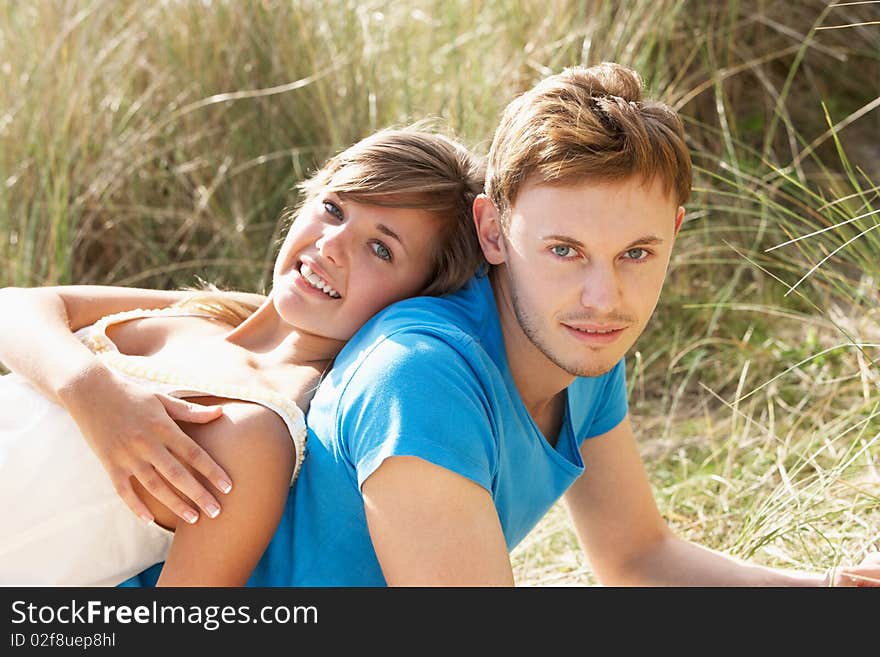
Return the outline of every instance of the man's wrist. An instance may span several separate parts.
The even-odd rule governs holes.
[[[834,569],[832,568],[822,573],[803,571],[784,571],[789,586],[806,587],[825,587],[832,586]]]

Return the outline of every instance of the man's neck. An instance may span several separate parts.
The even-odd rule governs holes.
[[[554,443],[560,429],[565,409],[565,391],[575,377],[562,369],[548,358],[526,335],[516,316],[508,283],[501,268],[493,268],[490,277],[495,299],[509,369],[517,389],[529,413],[547,439]]]

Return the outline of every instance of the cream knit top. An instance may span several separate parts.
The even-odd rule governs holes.
[[[252,402],[265,406],[279,415],[286,423],[296,450],[296,461],[291,481],[291,485],[298,475],[304,458],[307,431],[303,412],[296,403],[276,392],[261,387],[212,382],[138,362],[138,358],[121,353],[106,334],[108,326],[133,319],[161,316],[187,316],[210,317],[206,314],[172,308],[156,309],[137,309],[105,316],[92,325],[79,330],[75,335],[112,370],[134,382],[147,383],[154,387],[158,386],[162,392],[179,398],[197,396],[214,396]]]

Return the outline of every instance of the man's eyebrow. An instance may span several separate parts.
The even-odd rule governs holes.
[[[564,242],[572,245],[577,247],[584,248],[585,246],[583,243],[569,236],[562,235],[556,234],[549,234],[551,235],[542,236],[541,239],[543,241],[555,241]]]
[[[662,244],[664,241],[660,236],[649,234],[641,237],[633,241],[623,249],[624,251],[639,245],[649,246]],[[556,241],[563,242],[582,249],[587,247],[582,242],[569,236],[556,234],[552,234],[541,237],[542,241]]]
[[[406,246],[402,240],[392,229],[385,225],[381,223],[377,225],[377,229],[382,233],[390,237],[398,242],[404,250],[405,252],[407,251]]]
[[[658,245],[663,243],[664,241],[661,237],[654,235],[645,235],[635,240],[628,245],[624,250],[640,245]]]

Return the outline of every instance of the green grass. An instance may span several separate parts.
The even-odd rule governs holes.
[[[857,559],[877,543],[880,374],[880,233],[878,226],[880,26],[880,3],[835,5],[824,2],[630,0],[626,2],[413,0],[402,2],[223,0],[24,2],[0,0],[0,285],[87,283],[167,287],[194,284],[197,276],[223,285],[265,292],[282,227],[279,219],[297,182],[329,154],[380,127],[435,115],[476,151],[485,152],[502,107],[516,94],[566,65],[614,60],[640,70],[650,90],[683,114],[696,167],[694,194],[654,319],[629,358],[630,408],[661,511],[678,533],[716,548],[773,565],[820,568]],[[556,508],[513,554],[518,583],[563,585],[594,582],[561,508]]]

